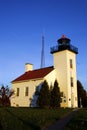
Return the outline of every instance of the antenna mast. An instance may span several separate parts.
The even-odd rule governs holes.
[[[42,45],[41,58],[41,68],[44,68],[45,66],[45,61],[44,48],[44,34],[42,34]]]

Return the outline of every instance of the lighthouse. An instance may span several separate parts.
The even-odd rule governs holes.
[[[57,41],[58,44],[56,46],[52,47],[50,51],[53,55],[54,63],[55,73],[57,80],[59,84],[60,89],[62,98],[61,105],[61,107],[68,107],[73,108],[78,107],[77,90],[77,84],[76,67],[76,54],[78,54],[78,48],[72,45],[71,46],[71,41],[68,37],[67,39],[64,35],[59,39]]]

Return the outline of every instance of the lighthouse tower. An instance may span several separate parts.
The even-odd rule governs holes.
[[[70,44],[70,42],[71,40],[67,38],[63,35],[62,38],[58,39],[58,45],[54,47],[51,48],[51,54],[53,54],[54,60],[54,66],[57,80],[59,84],[60,89],[62,98],[61,107],[78,107],[77,92],[77,84],[76,69],[76,54],[78,54],[78,48],[77,48]]]

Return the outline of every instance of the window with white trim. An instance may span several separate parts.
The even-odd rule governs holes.
[[[73,86],[73,77],[70,78],[70,84],[72,88]]]
[[[73,62],[71,58],[70,61],[70,68],[73,68]]]
[[[19,96],[19,88],[17,88],[17,91],[16,95]]]
[[[27,86],[25,89],[25,96],[28,96],[29,92],[28,94],[29,91],[29,88]]]

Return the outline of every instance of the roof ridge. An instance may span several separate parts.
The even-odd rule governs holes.
[[[48,68],[53,68],[55,66],[48,66],[50,67],[38,68],[40,69],[30,70],[33,71],[40,70]],[[28,70],[28,72],[29,72],[29,71]]]

